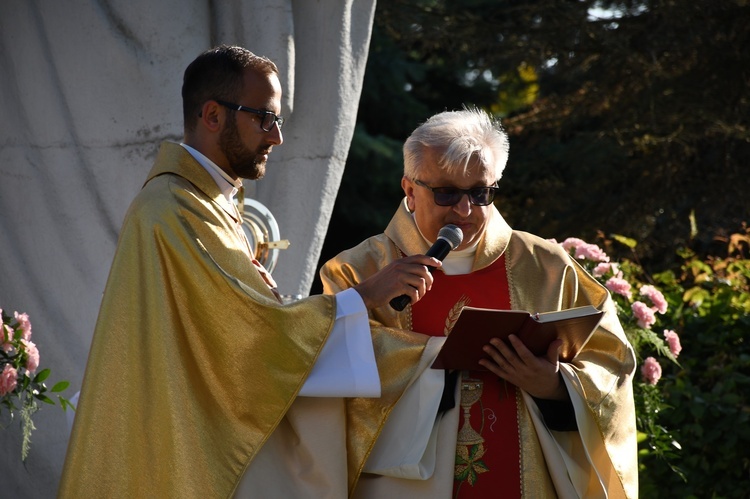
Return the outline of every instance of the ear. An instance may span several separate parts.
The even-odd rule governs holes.
[[[401,181],[401,185],[407,199],[407,207],[412,213],[415,209],[415,205],[414,192],[415,185],[407,176],[403,176]]]
[[[208,130],[212,132],[219,132],[222,128],[226,117],[225,108],[213,100],[208,100],[202,105],[201,112],[199,119],[202,125]]]

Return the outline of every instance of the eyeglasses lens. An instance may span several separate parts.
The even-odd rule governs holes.
[[[270,131],[273,126],[275,119],[274,121],[275,116],[273,114],[267,113],[263,115],[262,119],[261,126],[264,131]]]
[[[495,189],[490,187],[483,187],[481,188],[476,188],[466,191],[453,188],[433,188],[434,197],[435,203],[441,206],[452,206],[459,203],[464,193],[468,194],[471,204],[479,206],[485,206],[491,204],[494,198]]]
[[[267,132],[271,130],[275,123],[278,125],[279,129],[281,129],[284,120],[278,117],[273,113],[269,112],[265,112],[267,113],[263,115],[261,125],[262,129]]]

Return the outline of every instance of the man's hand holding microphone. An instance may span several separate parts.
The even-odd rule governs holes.
[[[458,247],[463,239],[462,231],[454,225],[445,225],[439,232],[437,240],[430,248],[425,255],[413,255],[392,262],[378,272],[354,287],[360,295],[368,309],[377,308],[389,303],[392,308],[400,312],[410,303],[416,303],[431,288],[433,280],[431,271],[442,266],[442,261],[450,251]]]

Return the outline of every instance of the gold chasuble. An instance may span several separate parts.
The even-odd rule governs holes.
[[[95,330],[59,490],[61,498],[231,498],[241,476],[290,408],[330,332],[335,318],[335,299],[331,296],[316,296],[281,306],[254,265],[238,212],[223,197],[210,175],[178,144],[164,142],[147,181],[126,214]],[[352,447],[368,449],[384,416],[379,413],[353,419]],[[365,450],[348,455],[351,475],[339,477],[351,487],[363,462]],[[418,361],[424,341],[407,352],[400,350],[404,364]],[[384,384],[384,391],[392,390],[390,405],[401,395],[399,389]]]
[[[421,301],[399,313],[387,306],[371,311],[371,330],[417,331],[436,336],[449,334],[457,312],[462,305],[547,312],[591,304],[606,313],[596,333],[571,363],[561,363],[561,371],[574,408],[577,431],[556,431],[549,429],[533,397],[485,372],[464,372],[458,384],[456,406],[441,419],[452,423],[451,440],[438,440],[437,463],[447,463],[421,484],[418,480],[388,477],[361,479],[356,497],[420,498],[483,497],[564,498],[634,498],[638,496],[635,418],[631,379],[635,368],[634,352],[625,337],[608,291],[580,267],[560,246],[527,233],[512,230],[494,208],[485,233],[478,246],[470,275],[448,276],[437,269],[432,289]],[[371,238],[330,260],[321,271],[325,292],[332,293],[353,286],[400,256],[424,253],[429,249],[403,202],[383,234]],[[450,474],[450,482],[440,475]]]

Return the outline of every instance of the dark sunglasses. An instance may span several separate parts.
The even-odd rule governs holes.
[[[472,205],[481,206],[486,206],[492,203],[499,188],[497,186],[479,187],[468,189],[461,189],[453,187],[431,187],[420,181],[415,178],[413,181],[420,186],[429,189],[433,194],[435,203],[440,206],[454,206],[460,202],[464,194],[468,195],[469,200]]]
[[[236,104],[228,103],[228,102],[216,99],[217,103],[230,109],[238,111],[242,111],[252,113],[261,116],[261,121],[260,125],[262,130],[269,133],[276,123],[280,131],[284,122],[284,118],[275,114],[275,113],[268,111],[260,110]]]

